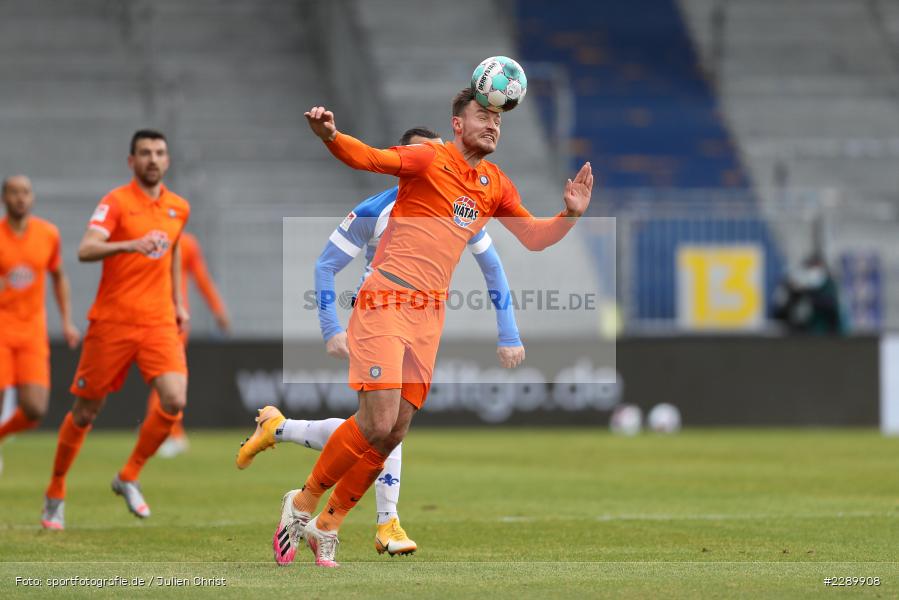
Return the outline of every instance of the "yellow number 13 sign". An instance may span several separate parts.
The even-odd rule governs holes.
[[[677,311],[679,325],[688,329],[727,330],[744,330],[757,329],[763,325],[764,317],[763,285],[764,255],[758,246],[750,244],[703,246],[681,245],[677,253]]]

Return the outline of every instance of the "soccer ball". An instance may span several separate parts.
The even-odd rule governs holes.
[[[638,406],[631,404],[619,404],[613,411],[610,420],[610,428],[612,433],[627,436],[633,436],[641,432],[642,424],[642,411]]]
[[[521,66],[513,59],[503,56],[495,56],[482,61],[473,72],[471,83],[477,102],[482,106],[494,112],[502,112],[512,110],[523,100],[527,90],[527,79]]]
[[[649,429],[658,433],[675,433],[681,428],[681,416],[679,411],[674,405],[666,403],[661,403],[652,408],[648,415],[647,420]]]

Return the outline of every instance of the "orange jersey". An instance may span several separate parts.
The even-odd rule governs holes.
[[[48,221],[32,216],[27,221],[25,231],[21,234],[14,232],[5,218],[0,223],[0,336],[5,337],[12,334],[18,338],[47,341],[45,299],[45,275],[46,271],[55,272],[61,267],[60,236],[57,228]]]
[[[420,144],[377,150],[346,134],[338,134],[334,140],[325,144],[337,158],[354,168],[396,175],[400,178],[397,200],[371,266],[397,276],[417,289],[438,298],[445,296],[454,269],[469,239],[478,233],[490,218],[495,216],[530,249],[541,249],[561,239],[575,222],[559,215],[551,219],[536,219],[523,207],[517,189],[503,172],[493,163],[482,159],[475,169],[468,164],[453,142]]]
[[[224,304],[208,271],[202,250],[196,237],[186,231],[181,238],[182,288],[182,297],[186,308],[189,304],[188,283],[188,275],[194,279],[201,294],[204,298],[213,314],[218,316],[224,314],[225,310]]]
[[[90,321],[106,321],[145,326],[176,323],[171,272],[172,264],[172,247],[178,240],[189,216],[190,208],[186,200],[162,186],[160,197],[154,201],[141,190],[135,180],[129,184],[112,190],[98,205],[90,221],[89,228],[109,234],[108,241],[125,241],[139,238],[154,231],[161,241],[161,249],[151,255],[145,256],[139,253],[119,253],[103,259],[103,269],[96,299],[88,315]]]

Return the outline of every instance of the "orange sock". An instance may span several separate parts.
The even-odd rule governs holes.
[[[145,420],[149,418],[151,413],[156,409],[161,409],[161,406],[158,393],[155,388],[151,387],[150,393],[148,398],[147,411],[145,418]],[[186,434],[183,427],[183,419],[179,419],[173,426],[168,436],[173,438],[184,437]]]
[[[370,447],[358,462],[342,476],[333,491],[324,510],[316,521],[316,525],[319,529],[327,531],[337,530],[349,511],[354,507],[372,485],[383,468],[387,457]]]
[[[51,480],[46,492],[47,497],[55,499],[63,499],[65,495],[65,478],[81,447],[87,434],[91,430],[91,425],[80,427],[75,424],[70,410],[59,429],[58,441]]]
[[[133,451],[126,464],[118,475],[122,481],[133,481],[137,480],[140,472],[146,462],[156,451],[168,436],[174,424],[182,418],[182,411],[175,415],[171,415],[162,410],[161,407],[155,407],[145,419],[140,429],[139,436]]]
[[[40,421],[39,419],[32,420],[27,417],[21,407],[17,407],[16,412],[5,422],[0,427],[0,440],[11,434],[21,431],[24,431],[36,427]]]
[[[310,513],[314,512],[323,493],[330,488],[361,459],[370,446],[356,423],[355,417],[351,416],[335,430],[328,440],[313,468],[311,475],[307,479],[302,492],[294,496],[294,507],[298,510]]]
[[[178,438],[182,438],[186,437],[186,433],[183,426],[183,419],[179,419],[173,426],[170,432],[169,437]]]

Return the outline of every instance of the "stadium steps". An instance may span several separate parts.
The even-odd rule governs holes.
[[[865,197],[871,189],[879,199],[881,189],[895,189],[895,169],[879,170],[865,168],[869,157],[842,152],[837,156],[817,158],[810,152],[779,153],[777,141],[807,141],[806,147],[814,147],[815,143],[846,142],[863,139],[887,140],[899,135],[899,106],[894,99],[899,91],[899,78],[866,1],[860,0],[763,0],[751,3],[728,3],[720,87],[727,115],[748,158],[754,180],[763,188],[772,183],[772,159],[784,161],[790,172],[790,184],[799,187],[821,187],[818,173],[830,170],[836,158],[842,159],[849,181],[837,187],[852,195]],[[712,46],[708,12],[713,5],[709,0],[680,0],[686,17],[691,23],[708,68],[713,71]],[[854,168],[871,176],[848,176]],[[803,163],[822,161],[820,168],[809,167]],[[851,181],[865,181],[861,187]]]
[[[310,133],[301,112],[328,97],[327,76],[320,71],[320,58],[309,40],[303,2],[278,0],[255,3],[236,0],[129,0],[82,0],[75,2],[37,0],[26,2],[0,2],[0,131],[0,165],[33,175],[38,199],[37,212],[55,222],[61,229],[67,265],[72,275],[73,305],[80,321],[95,294],[99,271],[95,265],[77,265],[74,254],[91,211],[104,192],[129,180],[125,159],[128,139],[141,126],[158,127],[167,133],[174,160],[168,183],[192,202],[191,228],[207,249],[207,259],[231,308],[236,335],[277,336],[281,334],[281,228],[284,215],[327,215],[333,222],[368,193],[357,177],[336,162]],[[200,334],[213,330],[211,321],[199,310],[193,330]],[[60,330],[51,310],[51,332]]]
[[[775,203],[780,193],[776,171],[787,171],[786,185],[803,190],[835,190],[844,202],[835,214],[836,220],[856,220],[857,224],[835,229],[829,241],[834,261],[840,252],[855,249],[880,251],[887,271],[899,269],[899,239],[877,233],[884,219],[854,213],[853,206],[899,205],[899,102],[899,73],[896,50],[899,45],[899,6],[892,1],[842,0],[761,0],[727,3],[722,58],[716,58],[712,16],[715,0],[679,0],[708,71],[720,73],[718,84],[726,113],[762,198]],[[899,326],[899,291],[888,288],[887,326]],[[782,239],[796,234],[786,225],[777,228]],[[871,237],[857,234],[870,227]],[[894,216],[886,218],[895,229]],[[803,257],[790,256],[794,263]]]
[[[672,188],[747,187],[747,180],[727,128],[721,120],[716,99],[698,67],[687,35],[673,0],[645,0],[639,3],[600,3],[585,1],[569,2],[562,13],[556,7],[539,1],[523,0],[516,5],[524,54],[531,60],[552,61],[564,66],[572,80],[576,110],[574,155],[580,159],[589,156],[595,161],[603,188]]]

